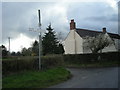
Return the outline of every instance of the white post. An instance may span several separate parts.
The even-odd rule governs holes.
[[[39,32],[39,70],[41,70],[41,34]]]
[[[41,70],[41,44],[42,46],[41,42],[42,44],[41,37],[41,32],[39,32],[39,70]],[[39,22],[39,30],[41,30],[41,19],[40,14],[40,10],[38,10]]]
[[[10,54],[10,37],[8,37],[9,45],[9,56]]]
[[[38,25],[39,29],[39,35],[38,33],[39,39],[39,58],[38,65],[38,69],[41,70],[41,57],[42,53],[41,55],[42,49],[42,45],[41,32],[41,21],[40,14],[40,10],[38,10],[39,21]],[[30,31],[33,31],[38,32],[35,30],[33,30],[33,28],[29,28]]]

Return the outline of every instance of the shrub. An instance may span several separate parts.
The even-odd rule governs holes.
[[[15,57],[15,59],[12,58],[11,60],[11,58],[6,60],[2,60],[2,71],[3,75],[6,75],[10,73],[22,71],[27,70],[38,70],[38,67],[39,61],[38,57]],[[62,66],[63,64],[63,57],[60,55],[51,55],[49,56],[42,56],[41,60],[42,68],[42,69],[46,69],[56,67]]]
[[[101,62],[105,61],[103,62],[108,61],[118,61],[119,60],[120,52],[109,52],[107,53],[103,53],[91,54],[93,53],[85,54],[78,54],[64,55],[63,58],[65,63],[68,64],[83,64],[97,62],[103,61]]]
[[[15,59],[17,58],[13,59],[8,60],[10,59],[6,60],[2,60],[2,71],[3,75],[4,75],[8,74],[12,72],[16,72],[26,70],[31,70],[35,69],[35,63],[34,65],[35,59],[35,57],[18,57],[20,58]]]
[[[63,66],[63,64],[64,64],[62,55],[51,55],[47,56],[43,56],[42,59],[42,68],[44,69],[56,67]]]

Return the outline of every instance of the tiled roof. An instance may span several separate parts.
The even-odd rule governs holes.
[[[78,29],[77,27],[76,32],[82,37],[86,37],[87,36],[94,37],[101,33],[104,33],[101,31],[96,31],[85,29]],[[108,33],[111,38],[120,39],[120,35],[112,33]]]

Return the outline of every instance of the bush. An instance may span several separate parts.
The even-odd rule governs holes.
[[[53,55],[49,56],[43,56],[42,59],[42,68],[44,69],[56,67],[63,66],[63,64],[64,64],[62,55]]]
[[[54,55],[42,56],[41,60],[42,68],[42,69],[46,69],[56,67],[63,66],[65,64],[89,64],[99,62],[104,62],[115,61],[119,61],[120,52],[110,52],[108,53],[89,54],[84,54],[68,55]],[[17,72],[27,70],[38,70],[38,59],[39,61],[38,57],[12,57],[13,58],[8,58],[4,60],[2,60],[2,69],[3,75],[9,74],[9,73],[13,72]]]
[[[103,53],[91,54],[93,53],[85,54],[78,54],[64,55],[63,58],[65,63],[68,64],[83,64],[97,62],[103,61],[101,62],[105,61],[103,62],[108,61],[118,61],[119,60],[120,52],[109,52],[107,53]]]
[[[10,59],[6,60],[2,60],[2,71],[3,75],[10,74],[8,73],[22,71],[27,70],[31,70],[35,69],[35,57],[20,57],[18,58],[12,59],[8,60]]]
[[[39,58],[37,57],[15,57],[15,60],[12,56],[12,60],[10,57],[10,59],[2,60],[2,71],[3,75],[7,75],[7,74],[21,71],[28,70],[38,70],[39,60]],[[52,55],[50,56],[42,56],[41,60],[42,68],[42,69],[46,69],[56,67],[62,66],[63,64],[63,57],[59,55],[60,56],[56,55]]]

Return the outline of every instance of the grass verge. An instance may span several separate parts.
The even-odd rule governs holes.
[[[91,68],[104,67],[108,67],[119,66],[120,64],[120,62],[116,61],[111,61],[109,62],[97,62],[91,63],[81,64],[77,63],[79,64],[65,64],[66,67],[70,67],[81,68]]]
[[[64,68],[60,67],[59,68],[55,68],[44,71],[26,71],[19,73],[7,76],[3,78],[3,82],[2,85],[3,83],[3,88],[45,88],[50,86],[61,82],[66,80],[70,78],[71,75],[69,74],[71,73]]]

